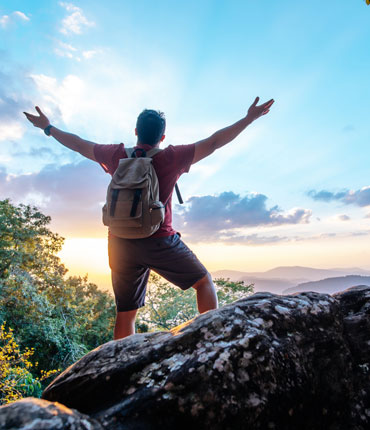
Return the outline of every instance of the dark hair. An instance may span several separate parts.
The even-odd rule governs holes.
[[[159,142],[163,135],[165,131],[166,123],[165,117],[163,112],[152,110],[146,109],[141,112],[137,119],[136,128],[137,129],[138,141],[143,144],[147,144],[153,146]]]

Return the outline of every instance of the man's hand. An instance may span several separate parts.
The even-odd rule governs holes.
[[[50,123],[47,117],[46,117],[38,106],[35,107],[35,108],[39,115],[39,116],[34,115],[24,112],[23,112],[28,120],[36,127],[40,128],[41,129],[45,129]]]
[[[78,152],[85,157],[90,159],[96,162],[94,150],[95,143],[82,139],[78,136],[70,133],[65,132],[53,126],[50,130],[50,135],[62,144],[68,148],[74,151]],[[35,108],[39,115],[39,116],[23,112],[28,120],[36,127],[44,130],[50,123],[48,119],[37,105]]]
[[[250,107],[248,110],[247,118],[249,118],[251,122],[252,122],[261,116],[266,114],[268,113],[270,108],[274,102],[273,98],[267,102],[266,102],[259,106],[256,105],[259,101],[259,97],[256,97],[255,101],[254,102]]]
[[[257,106],[260,97],[256,97],[255,101],[250,107],[246,116],[237,122],[230,126],[220,130],[215,133],[208,138],[195,143],[195,150],[192,164],[193,164],[212,154],[216,149],[220,148],[233,140],[250,124],[259,117],[268,113],[270,108],[275,101],[272,99],[261,105]]]

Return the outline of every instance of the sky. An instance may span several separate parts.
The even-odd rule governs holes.
[[[178,182],[186,204],[179,206],[174,198],[174,226],[210,271],[225,269],[260,272],[281,265],[298,265],[324,268],[359,267],[370,269],[370,185],[369,181],[370,141],[369,109],[370,31],[370,7],[362,0],[293,1],[211,0],[176,2],[164,0],[80,1],[73,2],[0,0],[0,199],[10,198],[13,203],[33,204],[52,217],[51,229],[66,238],[61,257],[72,274],[89,274],[89,278],[103,287],[109,286],[109,269],[107,261],[107,232],[101,221],[101,210],[110,178],[97,164],[69,150],[26,121],[22,111],[32,112],[38,104],[55,126],[101,144],[121,143],[135,146],[135,118],[145,108],[158,109],[166,113],[167,127],[164,146],[193,143],[242,118],[257,95],[263,102],[273,97],[275,102],[269,114],[255,121],[233,142],[195,165]]]

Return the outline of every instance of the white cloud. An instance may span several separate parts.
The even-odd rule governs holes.
[[[23,135],[25,130],[23,126],[16,122],[11,122],[13,123],[6,123],[8,124],[0,123],[0,141],[13,140],[20,139]]]
[[[89,60],[99,54],[103,53],[102,49],[81,50],[70,44],[62,41],[57,41],[57,45],[54,49],[55,54],[61,57],[63,57],[78,61],[81,61],[82,59]]]
[[[9,163],[12,159],[13,158],[9,155],[3,154],[0,153],[0,178],[1,176],[1,164],[5,165]]]
[[[0,19],[0,25],[4,28],[6,27],[10,20],[9,16],[7,15],[3,15]]]
[[[93,26],[96,24],[92,21],[89,21],[83,13],[82,9],[70,3],[60,2],[59,4],[64,8],[71,13],[67,17],[62,20],[62,28],[59,30],[64,34],[82,34],[84,28]]]
[[[64,78],[60,85],[56,78],[55,78],[41,74],[39,75],[31,75],[31,77],[34,81],[42,96],[45,111],[48,115],[53,112],[60,112],[64,122],[68,123],[72,116],[76,114],[78,110],[77,106],[81,107],[84,102],[84,97],[85,85],[82,79],[75,75],[69,75]]]
[[[10,65],[10,70],[8,73],[0,72],[0,142],[13,141],[22,138],[27,126],[23,113],[30,105],[29,97],[34,93],[34,87],[28,80],[24,70],[17,70]],[[24,87],[24,95],[17,90],[20,85]],[[2,146],[1,151],[4,152],[4,146]]]
[[[135,140],[134,130],[137,116],[144,108],[155,108],[167,112],[175,110],[178,94],[182,89],[176,80],[177,75],[173,65],[161,60],[159,64],[153,61],[152,67],[143,71],[116,62],[117,58],[99,50],[101,57],[94,63],[94,67],[81,65],[79,75],[71,74],[60,80],[51,76],[36,74],[31,75],[42,98],[38,103],[44,109],[47,114],[54,113],[49,119],[58,125],[57,121],[61,118],[65,124],[59,124],[77,134],[81,133],[82,137],[101,143],[110,143],[124,141],[131,145]]]
[[[20,19],[25,21],[29,21],[31,19],[23,13],[24,12],[18,11],[14,11],[12,15]]]
[[[30,19],[27,15],[20,11],[17,11],[13,12],[9,15],[4,15],[1,17],[0,18],[0,25],[2,28],[6,28],[10,23],[18,20],[25,21],[30,21]]]
[[[90,59],[95,56],[98,52],[97,50],[89,50],[87,51],[83,51],[82,54],[85,59]]]
[[[280,236],[264,237],[254,234],[246,234],[242,231],[250,228],[305,224],[309,224],[312,213],[309,209],[297,208],[284,212],[277,206],[268,208],[266,204],[267,200],[266,195],[254,193],[243,196],[230,192],[224,192],[215,196],[209,195],[189,198],[184,208],[177,207],[175,218],[181,231],[193,242],[218,242],[235,243],[240,241],[258,243],[276,242],[286,239]]]
[[[58,43],[58,47],[55,48],[54,51],[58,56],[70,58],[74,58],[74,54],[77,52],[77,48],[69,44],[59,41]]]
[[[351,219],[348,215],[342,214],[340,215],[338,215],[338,220],[343,221],[349,221]]]

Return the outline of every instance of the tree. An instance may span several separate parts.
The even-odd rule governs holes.
[[[217,293],[220,307],[231,303],[246,297],[254,292],[253,284],[247,285],[244,284],[244,281],[232,281],[228,278],[218,278],[214,280],[217,289]]]
[[[46,226],[50,223],[51,218],[42,214],[38,209],[29,205],[19,205],[18,207],[11,204],[9,200],[0,201],[0,279],[4,279],[10,276],[15,270],[26,271],[31,275],[43,279],[54,276],[63,276],[66,272],[65,266],[61,264],[59,258],[55,255],[61,250],[64,239],[49,230]]]
[[[5,321],[14,331],[14,335],[21,348],[34,347],[34,358],[45,369],[52,367],[64,368],[74,362],[90,350],[111,339],[115,315],[114,299],[107,293],[99,290],[96,285],[88,282],[87,277],[65,277],[67,270],[56,255],[63,245],[63,238],[47,229],[51,218],[44,215],[34,207],[22,205],[14,206],[8,200],[0,201],[0,259],[1,263],[0,282],[0,324]]]
[[[196,303],[196,292],[191,288],[185,291],[173,286],[157,275],[152,273],[149,280],[147,291],[145,307],[141,308],[138,313],[136,326],[138,331],[161,330],[169,330],[195,317],[198,313]],[[247,296],[253,292],[253,285],[245,286],[243,281],[233,282],[228,279],[219,278],[214,280],[216,286],[219,305],[223,306]]]
[[[151,273],[147,288],[146,301],[146,305],[139,310],[137,320],[137,328],[142,331],[155,330],[168,330],[194,317],[197,312],[195,292],[192,288],[185,291],[173,286],[155,273]]]
[[[42,392],[42,388],[41,381],[45,380],[57,372],[57,370],[48,371],[48,372],[41,371],[42,378],[34,377],[31,372],[33,364],[30,360],[35,350],[27,348],[22,354],[14,338],[12,328],[7,329],[4,322],[0,327],[0,373],[1,377],[0,382],[0,405],[12,402],[26,396],[32,396],[39,397]]]

